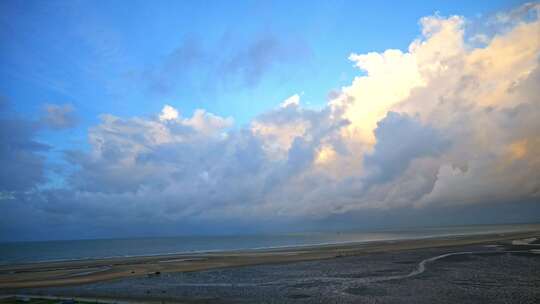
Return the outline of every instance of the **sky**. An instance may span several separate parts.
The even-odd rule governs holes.
[[[206,234],[264,233],[445,225],[531,222],[540,221],[540,3],[519,1],[412,1],[397,4],[393,1],[128,1],[9,1],[0,2],[0,241],[7,241]]]

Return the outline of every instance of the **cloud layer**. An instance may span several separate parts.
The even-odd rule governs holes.
[[[75,169],[66,179],[66,188],[43,188],[42,160],[35,152],[47,148],[34,142],[31,127],[20,127],[21,121],[2,120],[2,167],[1,210],[12,217],[31,216],[34,223],[56,231],[60,237],[69,234],[66,227],[84,223],[89,230],[72,232],[93,237],[114,228],[125,234],[192,231],[206,227],[229,227],[277,226],[281,223],[322,223],[331,218],[346,219],[351,226],[358,226],[363,215],[406,211],[426,216],[438,208],[481,210],[495,206],[528,206],[540,202],[540,20],[540,4],[524,6],[489,20],[490,33],[466,33],[466,20],[459,16],[442,17],[437,15],[420,19],[421,36],[411,43],[407,51],[396,50],[350,55],[349,59],[364,73],[342,89],[321,109],[305,108],[298,94],[288,98],[277,107],[253,119],[247,128],[235,127],[232,118],[218,116],[199,108],[189,118],[169,104],[156,116],[123,118],[107,114],[101,116],[101,123],[89,130],[90,151],[67,151],[66,158]],[[224,67],[245,75],[247,82],[257,78],[258,68],[272,60],[286,58],[286,53],[274,52],[271,39],[255,45]],[[46,121],[58,128],[72,124],[65,116],[71,108],[49,106]],[[25,234],[8,221],[3,221],[1,230]],[[50,222],[62,218],[62,225],[55,228]],[[182,59],[190,54],[196,51],[182,50]],[[16,138],[5,132],[20,132]],[[21,181],[10,180],[10,176],[20,177]]]

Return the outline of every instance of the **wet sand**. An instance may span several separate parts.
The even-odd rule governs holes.
[[[540,246],[511,241],[539,237],[540,232],[513,233],[367,243],[272,250],[246,251],[79,261],[20,265],[0,268],[0,294],[21,293],[121,300],[134,302],[217,303],[360,303],[517,303],[536,303],[540,298],[540,255],[533,252]]]

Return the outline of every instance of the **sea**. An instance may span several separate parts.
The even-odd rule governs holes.
[[[394,229],[367,231],[321,232],[278,234],[222,236],[191,236],[114,239],[73,240],[0,243],[0,265],[53,261],[92,259],[116,257],[129,257],[204,252],[244,250],[255,250],[276,248],[355,243],[364,243],[378,241],[430,238],[448,236],[455,236],[540,230],[540,224],[514,224],[510,225],[480,225]]]

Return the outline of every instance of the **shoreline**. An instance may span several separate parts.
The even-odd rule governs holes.
[[[313,249],[337,246],[357,246],[367,244],[383,243],[388,242],[406,241],[453,238],[454,237],[468,237],[494,235],[499,235],[515,233],[524,233],[540,231],[540,228],[536,229],[490,232],[482,232],[447,234],[397,238],[391,239],[376,239],[360,241],[326,242],[322,243],[306,244],[266,246],[249,248],[225,249],[218,249],[183,251],[164,253],[140,254],[96,257],[70,258],[62,259],[38,260],[34,261],[7,263],[0,263],[0,271],[4,268],[33,265],[59,263],[84,262],[88,262],[106,260],[127,259],[148,258],[156,257],[157,258],[165,258],[171,256],[178,256],[212,254],[222,254],[242,252],[242,253],[257,252],[266,252],[286,250]]]
[[[87,303],[104,304],[137,304],[150,303],[146,300],[144,301],[124,300],[112,299],[97,297],[72,297],[64,296],[42,295],[20,294],[9,294],[0,296],[0,303],[2,303],[2,300],[8,300],[12,299],[16,301],[21,301],[20,299],[48,300],[56,300],[67,301],[71,300],[79,302]],[[159,302],[158,300],[154,302]]]
[[[182,272],[188,272],[253,265],[287,263],[318,260],[382,252],[389,252],[427,248],[448,247],[498,242],[511,243],[512,240],[523,239],[540,236],[540,230],[528,231],[491,233],[460,235],[454,235],[408,239],[332,244],[328,244],[273,248],[221,251],[144,256],[46,262],[39,262],[28,264],[0,265],[0,293],[25,288],[62,286],[83,284],[114,280],[131,277],[150,276],[158,276],[163,273]]]
[[[408,236],[393,238],[377,238],[358,241],[348,240],[344,241],[313,243],[303,243],[284,245],[274,245],[254,247],[202,249],[181,251],[140,254],[130,254],[118,255],[78,257],[70,258],[58,258],[39,260],[17,261],[4,261],[0,262],[0,269],[3,267],[49,263],[60,263],[79,262],[103,260],[116,259],[125,259],[155,257],[162,257],[182,255],[190,255],[212,253],[246,252],[267,251],[293,249],[315,248],[329,246],[352,245],[358,245],[371,243],[415,240],[428,239],[435,239],[451,237],[462,237],[488,235],[529,232],[540,231],[540,222],[532,223],[502,224],[499,225],[483,224],[474,225],[477,226],[497,226],[495,227],[520,225],[522,229],[515,229],[458,233],[435,234],[420,236]],[[435,226],[428,226],[424,227],[411,227],[403,228],[407,231],[410,229],[426,229],[442,228]],[[52,240],[50,241],[27,241],[30,243],[76,241],[80,240]],[[371,233],[400,231],[395,229],[382,229],[378,230],[368,231]],[[6,242],[1,244],[13,244],[18,242]],[[83,239],[80,241],[93,241],[93,239]],[[264,237],[267,235],[245,235],[248,236],[260,236]],[[452,228],[458,228],[463,226],[448,226]],[[109,239],[94,239],[97,240],[96,241]],[[524,228],[531,225],[532,227]],[[117,239],[120,240],[128,240],[126,239]],[[136,237],[131,240],[136,240]]]

